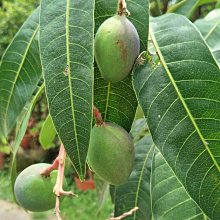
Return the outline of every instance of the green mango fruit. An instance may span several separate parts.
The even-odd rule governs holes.
[[[53,194],[53,189],[56,182],[57,174],[57,170],[51,172],[50,176],[48,177],[42,177],[40,173],[45,168],[49,167],[50,165],[51,164],[43,163],[39,163],[30,166],[25,169],[20,173],[16,179],[14,187],[15,196],[18,203],[24,208],[30,211],[36,212],[40,212],[49,210],[55,207],[56,199],[56,197],[54,193]]]
[[[136,29],[132,23],[127,19],[125,15],[119,16],[121,15],[115,15],[104,22],[99,28],[96,34],[95,39],[94,47],[95,57],[97,64],[103,78],[108,82],[117,82],[123,80],[131,71],[135,61],[139,54],[140,50],[140,40]]]
[[[130,136],[125,129],[120,126],[116,124],[110,123],[105,123],[100,126],[95,125],[91,132],[90,143],[88,153],[88,160],[89,164],[95,173],[103,179],[113,185],[120,185],[126,182],[131,173],[133,165],[134,157],[134,145]]]

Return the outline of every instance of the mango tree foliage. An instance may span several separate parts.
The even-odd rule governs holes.
[[[93,95],[93,53],[94,17],[94,8],[95,4],[94,0],[83,1],[69,0],[62,1],[44,0],[41,3],[40,26],[40,48],[47,98],[51,116],[58,134],[65,147],[67,153],[73,163],[73,165],[81,179],[84,179],[87,152],[89,144],[89,140],[92,123]]]
[[[154,142],[173,171],[176,176],[192,198],[211,220],[218,219],[220,215],[220,205],[219,201],[220,191],[219,180],[220,182],[220,162],[219,158],[220,120],[219,108],[220,98],[218,94],[220,79],[220,71],[207,45],[201,35],[191,22],[187,20],[184,16],[173,14],[168,14],[151,20],[150,32],[150,36],[158,55],[159,61],[157,64],[153,65],[147,62],[143,65],[138,65],[133,74],[134,85],[139,102],[144,112]]]
[[[39,7],[27,20],[22,26],[3,55],[0,65],[0,138],[6,138],[7,136],[15,125],[18,117],[21,113],[24,107],[31,97],[42,75],[41,64],[39,52],[38,40],[39,18]]]

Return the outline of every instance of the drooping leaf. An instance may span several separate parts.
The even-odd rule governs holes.
[[[93,92],[93,47],[94,23],[93,19],[94,9],[94,0],[81,1],[73,0],[56,1],[52,0],[43,0],[41,3],[40,26],[40,47],[42,62],[44,77],[46,85],[46,93],[48,101],[50,113],[54,124],[60,138],[64,145],[68,155],[73,163],[73,165],[82,180],[84,179],[86,158],[92,122]]]
[[[196,9],[200,6],[206,4],[215,2],[218,0],[184,0],[177,3],[176,4],[171,6],[168,10],[169,13],[173,12],[184,15],[189,18],[191,18]]]
[[[17,176],[16,163],[16,155],[19,148],[21,142],[25,134],[32,111],[36,103],[43,92],[45,87],[43,82],[43,84],[36,88],[35,93],[32,97],[30,103],[27,103],[19,120],[18,120],[15,139],[12,146],[12,153],[11,172],[11,177],[12,191],[14,194],[14,186],[15,180]]]
[[[219,218],[220,214],[220,184],[219,186],[220,176],[219,144],[220,136],[220,116],[219,112],[220,106],[219,86],[220,80],[220,71],[209,49],[198,31],[191,22],[181,15],[169,14],[156,18],[152,19],[150,33],[153,43],[160,58],[160,63],[152,68],[151,64],[139,65],[134,72],[134,85],[139,102],[144,112],[153,140],[174,172],[189,194],[209,217],[214,220]]]
[[[137,103],[135,93],[134,93],[131,81],[131,74],[124,80],[120,82],[116,83],[107,83],[102,77],[96,65],[95,67],[95,79],[94,98],[94,102],[96,106],[102,114],[104,120],[114,122],[120,125],[129,131],[133,122],[137,107]],[[147,49],[149,16],[148,9],[148,0],[143,0],[139,1],[129,0],[127,3],[127,7],[131,14],[128,18],[135,26],[139,34],[141,42],[141,51]],[[110,17],[115,15],[117,10],[117,0],[111,0],[107,1],[96,1],[95,14],[95,29],[97,30],[102,23]]]
[[[52,147],[53,146],[53,142],[56,135],[56,131],[51,117],[52,116],[48,115],[43,124],[41,129],[39,137],[39,141],[42,147],[46,150]]]
[[[42,74],[40,58],[39,53],[39,49],[37,36],[39,23],[39,7],[27,20],[20,29],[5,52],[2,58],[0,66],[0,139],[6,137],[15,125],[18,117],[21,113],[24,107],[31,97],[32,93],[36,88]]]
[[[195,24],[202,34],[205,40],[209,46],[219,66],[220,66],[220,9],[216,9],[212,11],[203,19],[196,20]]]

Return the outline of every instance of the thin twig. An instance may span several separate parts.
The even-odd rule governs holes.
[[[124,218],[129,216],[133,214],[133,213],[139,209],[140,208],[136,207],[130,210],[131,211],[126,212],[120,216],[118,217],[114,217],[107,220],[120,220],[124,219]]]
[[[63,144],[61,144],[58,159],[59,160],[58,171],[56,183],[54,187],[53,191],[56,196],[55,214],[56,214],[58,220],[61,220],[60,211],[60,196],[64,195],[69,196],[74,196],[79,197],[71,191],[65,191],[63,190],[64,172],[65,166],[66,152]]]

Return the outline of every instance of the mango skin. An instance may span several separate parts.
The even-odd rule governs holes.
[[[120,15],[115,15],[104,22],[99,28],[96,34],[95,39],[94,48],[95,58],[99,69],[103,78],[108,82],[117,82],[123,80],[131,71],[135,61],[138,56],[140,52],[140,40],[136,29],[132,23],[127,19],[125,15],[119,16]]]
[[[134,159],[134,145],[130,136],[122,127],[116,124],[110,123],[106,123],[101,126],[94,126],[91,132],[90,143],[88,153],[88,160],[89,164],[95,173],[103,179],[113,185],[120,185],[126,182],[130,175],[132,170]]]
[[[17,202],[24,208],[30,211],[37,212],[41,212],[49,210],[54,208],[55,206],[56,201],[56,197],[54,193],[53,192],[53,188],[56,182],[57,172],[58,171],[52,171],[50,177],[42,177],[40,173],[43,169],[49,166],[50,166],[50,164],[44,163],[39,163],[30,166],[23,170],[18,176],[15,182],[14,189]]]

